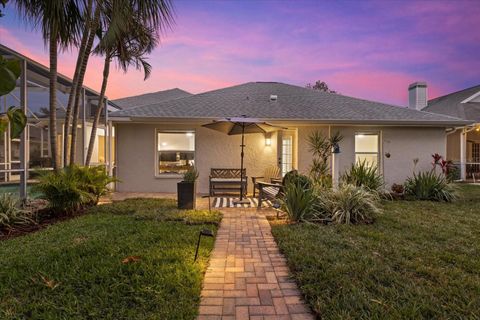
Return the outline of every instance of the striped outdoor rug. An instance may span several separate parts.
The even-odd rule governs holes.
[[[234,201],[239,199],[238,198],[232,197],[215,197],[213,200],[213,207],[216,208],[231,208],[235,207],[240,208],[256,208],[258,205],[258,198],[247,197],[246,199],[250,202],[249,203],[243,204],[234,204]],[[262,207],[271,207],[272,205],[271,201],[267,200],[263,200],[262,203]]]

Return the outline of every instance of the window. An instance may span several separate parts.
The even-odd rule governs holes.
[[[364,161],[371,166],[377,166],[379,165],[378,161],[379,157],[379,134],[363,134],[359,133],[355,135],[355,159],[356,163]]]
[[[293,164],[293,151],[292,136],[287,136],[282,138],[282,149],[281,166],[282,176],[283,176],[288,172],[292,170]]]
[[[159,175],[166,174],[182,174],[186,172],[190,166],[194,166],[195,148],[195,133],[191,131],[186,132],[157,132],[157,171]]]
[[[480,143],[472,143],[472,162],[479,163],[480,161]]]

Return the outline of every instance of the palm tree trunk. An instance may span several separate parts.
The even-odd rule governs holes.
[[[98,27],[99,23],[100,15],[100,6],[97,6],[95,10],[94,19],[92,22],[89,35],[86,46],[85,51],[83,62],[81,66],[79,75],[78,80],[77,89],[75,95],[74,105],[73,110],[72,129],[72,133],[70,147],[70,165],[75,164],[76,150],[77,126],[78,122],[79,110],[79,103],[81,90],[80,89],[83,85],[84,78],[88,61],[92,48],[95,36],[95,32]]]
[[[77,90],[78,90],[78,80],[80,72],[81,67],[85,58],[86,48],[88,38],[89,40],[90,28],[90,15],[92,7],[93,0],[89,0],[86,13],[86,19],[84,28],[82,36],[81,44],[79,49],[71,90],[69,96],[66,112],[65,118],[64,129],[64,133],[63,148],[64,152],[63,159],[63,166],[67,167],[69,156],[69,140],[70,124],[73,105]]]
[[[104,105],[104,101],[107,84],[108,80],[110,65],[110,54],[106,52],[105,64],[104,62],[103,78],[101,90],[100,94],[98,107],[96,111],[94,121],[92,125],[92,129],[90,137],[85,165],[88,166],[90,163],[93,151],[96,135],[97,128]]]
[[[57,97],[57,92],[56,94],[57,86],[57,45],[58,47],[57,38],[52,34],[55,34],[51,31],[51,36],[49,42],[50,73],[49,76],[49,96],[50,110],[49,108],[50,116],[49,120],[50,134],[50,141],[52,162],[54,170],[59,170],[59,161],[57,143],[56,109]]]

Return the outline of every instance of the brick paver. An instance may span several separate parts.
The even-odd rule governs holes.
[[[214,319],[314,319],[308,308],[304,303],[294,281],[289,277],[285,259],[280,253],[271,233],[271,228],[264,214],[254,209],[235,208],[222,210],[224,215],[216,237],[215,245],[205,277],[202,292],[202,298],[199,310],[199,320]]]

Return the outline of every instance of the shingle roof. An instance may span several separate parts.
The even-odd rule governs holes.
[[[414,110],[350,97],[337,94],[322,92],[282,83],[272,82],[250,82],[244,84],[211,91],[182,98],[123,110],[112,113],[111,117],[150,118],[190,118],[212,118],[235,117],[245,115],[249,117],[270,120],[276,120],[321,121],[334,123],[400,123],[456,125],[465,123],[457,118]],[[278,99],[274,101],[269,100],[271,95],[277,95]]]
[[[178,88],[166,90],[150,93],[134,96],[126,97],[114,100],[112,101],[123,109],[135,107],[143,105],[148,105],[185,97],[191,96],[192,94],[188,92]]]
[[[473,102],[461,103],[461,102],[479,92],[480,92],[480,85],[472,87],[430,100],[427,107],[422,110],[425,111],[442,114],[476,122],[480,122],[480,102]]]

